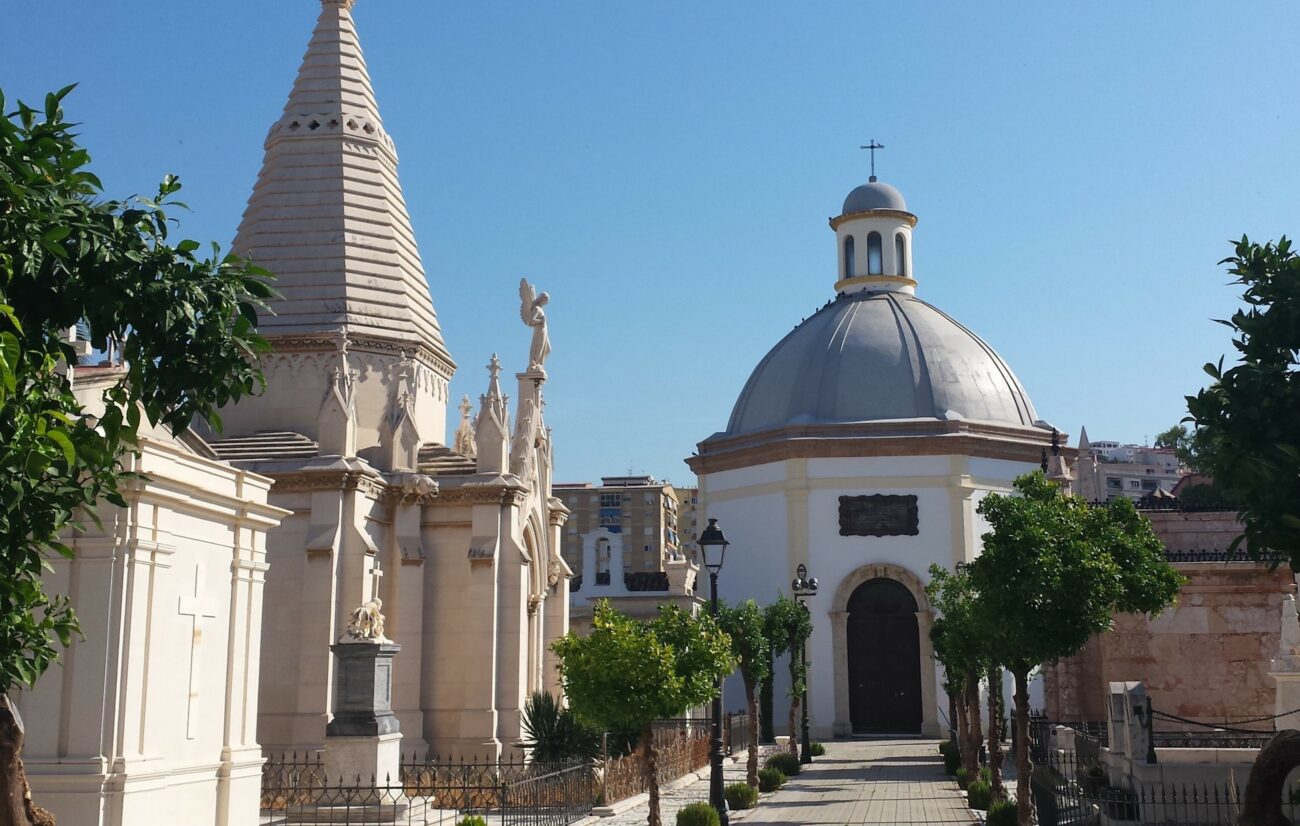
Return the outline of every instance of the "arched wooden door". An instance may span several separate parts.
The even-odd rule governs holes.
[[[848,664],[850,721],[853,733],[920,733],[922,724],[920,645],[916,601],[906,586],[893,579],[875,578],[865,582],[855,589],[848,602],[847,656]]]

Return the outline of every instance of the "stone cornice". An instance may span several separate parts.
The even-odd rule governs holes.
[[[445,379],[450,380],[456,370],[456,364],[445,350],[430,346],[428,342],[360,335],[347,335],[348,352],[353,353],[369,352],[398,357],[408,353]],[[272,348],[271,357],[278,353],[325,352],[338,352],[340,340],[339,333],[323,333],[319,335],[281,335],[269,334],[265,336]]]
[[[547,499],[547,510],[548,524],[552,527],[563,527],[570,517],[572,512],[567,508],[559,498],[555,497],[551,497]]]
[[[841,225],[849,221],[865,218],[892,218],[900,221],[914,228],[917,222],[917,216],[909,212],[889,209],[876,209],[867,211],[844,214],[829,219],[830,228],[837,229]]]
[[[376,473],[353,469],[323,469],[319,470],[303,470],[282,473],[263,471],[263,475],[271,477],[274,481],[273,491],[277,493],[298,492],[309,492],[321,490],[355,490],[376,499],[385,495],[389,486]]]
[[[529,489],[518,483],[506,482],[502,483],[468,483],[453,487],[446,487],[441,490],[437,499],[438,504],[459,504],[463,505],[486,504],[495,504],[511,507],[523,504],[530,493]]]
[[[837,293],[857,286],[875,284],[895,284],[916,287],[918,283],[910,277],[894,275],[865,275],[842,279],[833,286]]]
[[[1036,428],[957,420],[916,420],[830,424],[789,425],[752,434],[713,437],[699,444],[699,454],[685,460],[696,475],[750,467],[790,459],[946,455],[960,455],[1039,464],[1044,447],[1050,447],[1051,432]],[[1076,458],[1076,448],[1061,448],[1067,459]]]

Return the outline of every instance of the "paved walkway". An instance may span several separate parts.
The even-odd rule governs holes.
[[[754,826],[777,824],[975,824],[955,783],[944,775],[936,741],[898,740],[894,741],[854,741],[826,743],[827,752],[777,792],[763,797],[757,809],[733,812],[731,822]],[[665,793],[660,804],[664,825],[673,826],[676,810],[687,803],[708,798],[707,769],[699,780]],[[648,813],[644,804],[613,817],[584,821],[605,826],[635,826],[646,823]],[[744,780],[744,762],[727,765],[726,783]]]

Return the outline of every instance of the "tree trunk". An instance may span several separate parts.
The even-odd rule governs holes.
[[[48,811],[35,805],[32,800],[21,757],[21,753],[24,737],[24,729],[20,716],[6,695],[0,695],[0,826],[55,826],[55,818]]]
[[[744,684],[748,714],[746,723],[749,731],[749,749],[747,759],[747,783],[752,787],[758,787],[758,757],[759,753],[758,744],[759,729],[758,708],[754,682],[746,677]]]
[[[988,716],[989,720],[987,752],[991,782],[992,798],[997,801],[1005,798],[1005,790],[1002,782],[1001,769],[1003,757],[1001,751],[1002,689],[1002,678],[1001,669],[997,666],[991,666],[987,672],[988,687]]]
[[[649,810],[648,821],[648,826],[661,826],[659,788],[657,774],[657,752],[654,741],[653,724],[648,723],[642,728],[641,739],[644,777],[649,797],[648,806]]]
[[[969,729],[968,748],[963,751],[963,764],[971,781],[978,779],[979,767],[979,750],[983,742],[983,738],[980,714],[979,679],[978,671],[971,669],[965,676],[965,681],[963,701],[967,708],[967,716]]]
[[[967,706],[962,695],[964,687],[958,690],[957,686],[953,686],[951,695],[956,698],[955,706],[956,718],[958,751],[964,767],[970,737],[970,731],[967,720]]]
[[[760,684],[760,736],[762,744],[770,744],[775,742],[774,727],[774,703],[773,670],[773,660],[769,652],[768,659],[768,675]]]
[[[797,678],[799,663],[797,656],[797,646],[791,646],[790,653],[789,668],[791,680],[791,688],[792,700],[789,713],[789,750],[792,755],[799,756],[799,737],[797,725],[797,716],[801,701],[800,695],[793,690],[798,682]]]
[[[1014,699],[1014,717],[1016,752],[1017,782],[1017,818],[1019,826],[1031,826],[1033,819],[1033,805],[1031,797],[1030,781],[1032,769],[1030,758],[1028,672],[1030,667],[1018,666],[1012,669],[1015,684]]]
[[[1300,731],[1286,730],[1278,733],[1260,750],[1250,771],[1243,801],[1244,805],[1239,821],[1240,826],[1284,826],[1290,822],[1281,809],[1286,779],[1291,770],[1300,764]]]
[[[788,739],[788,748],[791,754],[797,757],[799,756],[799,740],[797,724],[798,711],[800,707],[800,700],[797,696],[792,699],[789,714],[789,729],[790,735]]]

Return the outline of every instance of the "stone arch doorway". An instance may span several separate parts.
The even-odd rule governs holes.
[[[922,730],[922,684],[920,664],[921,648],[917,601],[907,587],[895,579],[877,576],[856,586],[848,600],[846,641],[849,688],[849,716],[852,733],[919,734]]]

